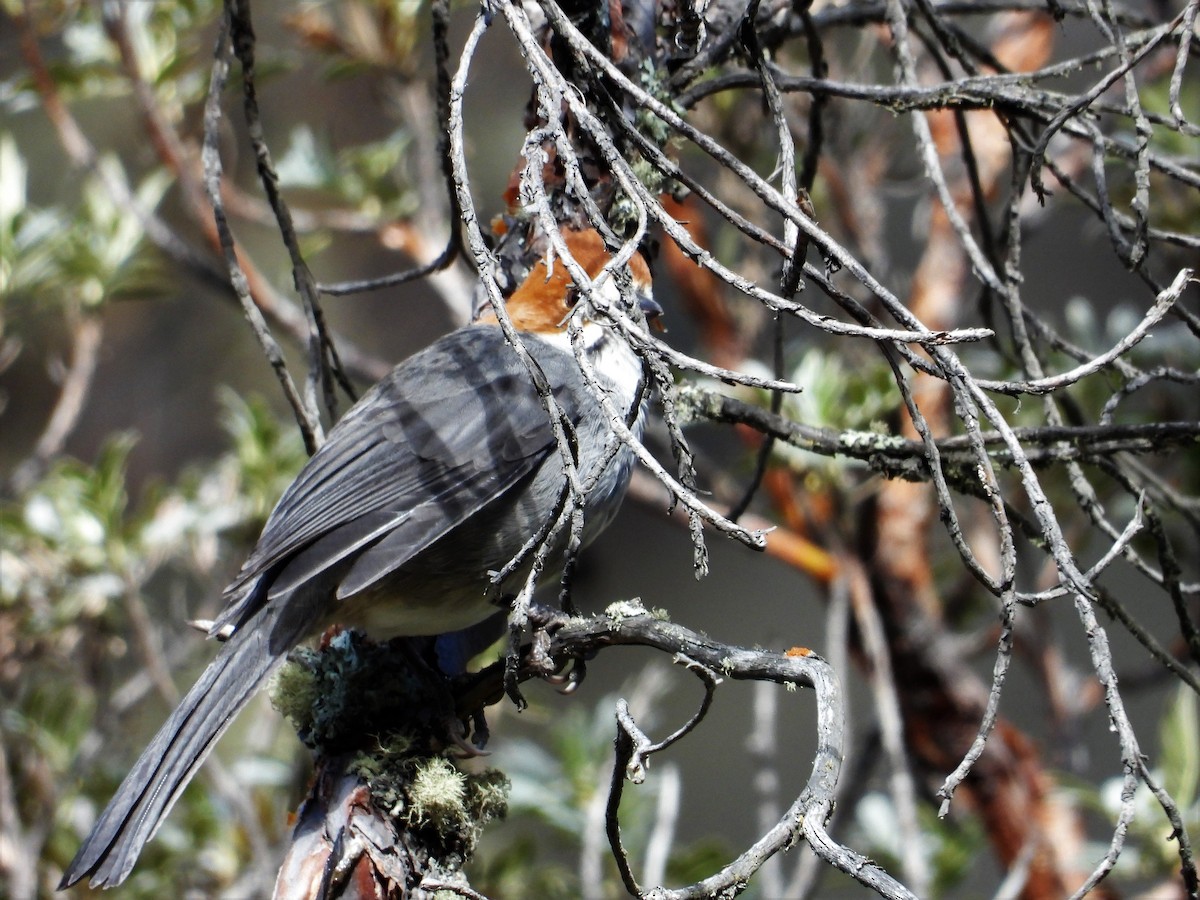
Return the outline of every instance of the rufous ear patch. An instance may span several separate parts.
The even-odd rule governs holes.
[[[508,313],[517,330],[527,332],[561,332],[565,330],[565,320],[574,304],[576,292],[574,283],[564,261],[556,258],[549,267],[544,259],[538,261],[522,283],[506,302]],[[573,258],[590,278],[596,278],[611,256],[598,232],[590,229],[581,231],[564,231],[564,240]],[[629,263],[635,284],[650,285],[650,273],[645,261],[639,254],[635,254]],[[484,314],[483,321],[494,320],[492,314]]]

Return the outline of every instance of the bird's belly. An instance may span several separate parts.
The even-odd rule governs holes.
[[[552,500],[560,477],[554,467],[544,467],[527,488],[520,491],[521,503],[503,499],[472,517],[406,564],[393,571],[370,588],[342,599],[329,622],[358,627],[380,640],[398,636],[438,635],[467,628],[480,622],[501,609],[507,609],[508,600],[524,587],[532,566],[532,553],[499,587],[492,582],[490,573],[508,566],[530,535],[536,534],[542,523],[537,514],[554,507]],[[625,451],[612,460],[585,507],[584,546],[603,530],[617,512],[632,465],[632,455]],[[547,556],[538,587],[549,591],[558,585],[568,528],[564,528]]]
[[[474,575],[500,569],[509,563],[516,549],[499,561],[483,563],[476,559],[461,559],[456,567],[446,568],[447,559],[435,544],[431,553],[392,573],[377,586],[342,600],[333,619],[336,623],[359,628],[378,639],[406,636],[436,635],[461,630],[477,624],[500,610],[508,611],[511,598],[524,586],[532,566],[529,558],[498,587],[488,575]],[[557,586],[561,571],[561,552],[552,552],[539,582],[538,590],[550,590]]]
[[[460,630],[481,622],[500,608],[490,598],[497,595],[485,578],[469,585],[460,578],[432,577],[397,571],[380,586],[347,598],[341,602],[333,618],[337,623],[361,629],[373,637],[382,640],[400,636],[434,635]]]

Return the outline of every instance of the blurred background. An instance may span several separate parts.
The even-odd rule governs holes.
[[[305,457],[289,408],[222,271],[198,178],[202,112],[221,6],[208,0],[90,3],[7,1],[0,19],[0,527],[0,896],[48,895],[94,816],[212,649],[185,621],[210,616],[275,500]],[[884,494],[883,481],[862,464],[779,447],[749,515],[781,529],[764,555],[710,534],[711,574],[696,581],[686,521],[652,481],[640,482],[615,525],[582,557],[575,602],[590,612],[635,596],[690,628],[743,647],[811,647],[839,665],[853,717],[836,836],[930,896],[1045,896],[1026,870],[1004,894],[1021,849],[1005,852],[978,788],[939,820],[933,793],[962,750],[906,713],[909,742],[928,741],[936,752],[905,751],[916,819],[907,823],[886,751],[875,675],[836,571],[869,544],[880,505],[924,506],[928,497]],[[420,2],[260,3],[254,4],[261,120],[313,274],[322,284],[392,274],[434,260],[448,237],[427,10]],[[491,758],[513,781],[510,818],[493,826],[469,872],[475,888],[495,897],[623,896],[602,833],[617,695],[629,698],[644,728],[666,735],[693,713],[702,693],[694,679],[648,652],[621,648],[602,653],[573,697],[531,684],[524,713],[503,702],[491,711]],[[698,734],[653,766],[647,785],[625,792],[634,861],[678,884],[710,872],[754,840],[805,785],[814,748],[812,696],[744,683],[725,685]],[[1066,599],[1025,611],[1002,707],[1007,754],[1028,781],[1025,811],[1060,842],[1059,873],[1072,891],[1107,848],[1119,793],[1121,764],[1075,612]],[[829,101],[813,202],[819,221],[934,328],[997,324],[962,258],[940,259],[936,206],[904,112],[840,98]],[[240,719],[145,856],[121,896],[258,896],[269,891],[291,808],[303,791],[308,755],[264,697]],[[1112,250],[1105,220],[1058,185],[1045,206],[1021,197],[1023,303],[1072,344],[1096,355],[1130,332],[1155,294]],[[324,299],[324,313],[358,389],[465,318],[473,274],[461,259],[447,272],[398,287]],[[805,388],[782,411],[804,425],[901,433],[902,399],[874,346],[785,323],[784,374]],[[531,85],[516,44],[503,28],[491,28],[471,66],[465,118],[473,191],[483,222],[508,211],[503,197],[523,144]],[[680,255],[656,232],[655,282],[673,347],[723,365],[766,373],[772,365],[772,321],[764,308],[718,283],[696,288]],[[226,202],[260,302],[298,380],[304,370],[303,328],[286,255],[257,180],[232,78],[220,134]],[[1117,620],[1109,635],[1141,746],[1195,829],[1200,738],[1195,694],[1150,656]],[[921,565],[937,605],[938,635],[976,703],[993,677],[996,602],[966,575],[933,513]],[[953,20],[977,45],[1025,47],[1032,69],[1083,58],[1110,42],[1076,5],[1064,20],[999,11]],[[894,61],[879,13],[867,4],[814,4],[831,79],[886,82]],[[719,91],[688,106],[688,117],[767,178],[775,167],[773,124],[759,96]],[[1140,795],[1128,852],[1106,891],[1183,897],[1163,815]],[[724,509],[751,483],[759,439],[747,428],[691,422],[702,489]],[[1146,459],[1186,502],[1162,513],[1188,585],[1196,580],[1195,498],[1200,470],[1194,443]],[[1177,606],[1120,562],[1103,583],[1194,677]],[[768,288],[778,282],[779,260],[688,199],[675,209],[728,266]],[[803,874],[799,848],[749,889],[749,896],[865,896],[866,890],[835,871]],[[1129,358],[1140,369],[1196,373],[1200,358],[1194,326],[1168,317]],[[1197,421],[1196,384],[1165,378],[1122,408],[1123,421]],[[1062,467],[1041,470],[1076,553],[1090,564],[1112,544],[1085,520]],[[1194,238],[1200,204],[1193,179],[1177,189],[1154,170],[1153,227]],[[1016,378],[1013,355],[987,342],[961,351],[978,377]],[[1127,373],[1076,384],[1068,406],[1090,422]],[[1162,240],[1154,246],[1154,273],[1165,280],[1195,259],[1195,242]],[[1196,139],[1155,119],[1157,147],[1196,173]],[[1182,3],[1122,6],[1121,27],[1134,36],[1177,13]],[[1165,108],[1175,42],[1143,77],[1148,108]],[[1006,161],[988,162],[983,131],[978,155],[995,221],[1007,186]],[[1087,182],[1091,155],[1081,142],[1051,145],[1059,165]],[[1069,66],[1052,83],[1056,98],[1090,88],[1102,71]],[[1054,584],[1037,549],[1021,546],[1023,590]],[[722,171],[689,145],[673,147],[702,182],[722,187]],[[1101,489],[1114,522],[1128,522],[1136,504],[1115,478]],[[1014,424],[1044,425],[1036,399],[999,398]],[[777,37],[778,66],[806,72],[811,47]],[[789,119],[803,145],[813,97],[787,93]],[[779,230],[742,190],[728,189],[736,209]],[[476,11],[455,7],[452,55]],[[824,315],[843,315],[811,286],[801,299]],[[682,375],[763,406],[770,398]],[[1195,123],[1199,91],[1190,75],[1182,96]],[[670,454],[661,425],[647,439],[661,460]],[[1122,169],[1113,190],[1128,202],[1134,177]],[[912,693],[928,686],[905,682],[899,660],[894,688]],[[983,505],[961,498],[963,516],[984,518]],[[790,28],[782,6],[763,27]],[[1046,348],[1055,372],[1075,363]],[[967,523],[982,556],[989,538]]]

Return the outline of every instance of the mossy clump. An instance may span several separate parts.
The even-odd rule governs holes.
[[[510,785],[506,775],[496,770],[467,774],[445,755],[448,723],[456,721],[450,693],[440,675],[423,663],[412,644],[378,643],[347,629],[324,642],[320,649],[296,648],[271,682],[271,699],[276,708],[293,722],[302,740],[321,756],[348,755],[346,769],[367,784],[375,808],[408,829],[426,832],[425,845],[440,847],[435,857],[452,868],[469,857],[487,822],[505,816]]]
[[[432,739],[431,725],[453,713],[446,709],[446,696],[434,673],[423,671],[414,652],[394,643],[376,643],[356,631],[344,630],[331,637],[320,649],[296,647],[271,681],[270,694],[273,705],[294,724],[303,743],[321,753],[351,752],[378,742],[380,735],[425,734]]]
[[[506,816],[510,781],[500,770],[489,769],[479,773],[463,772],[452,760],[442,756],[414,756],[394,747],[379,746],[374,752],[357,754],[349,768],[366,781],[374,802],[392,818],[403,820],[407,828],[428,833],[425,845],[436,845],[442,849],[434,855],[445,864],[454,860],[464,861],[469,858],[487,822]]]

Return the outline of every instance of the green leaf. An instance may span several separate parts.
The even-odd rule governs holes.
[[[1181,809],[1189,809],[1197,798],[1197,788],[1200,783],[1200,703],[1195,693],[1181,683],[1177,688],[1163,719],[1160,732],[1163,775],[1163,785]]]
[[[219,395],[222,411],[222,424],[234,443],[234,454],[242,482],[241,492],[255,518],[264,518],[304,464],[306,457],[297,429],[285,426],[260,396],[244,398],[230,389],[223,389]]]

